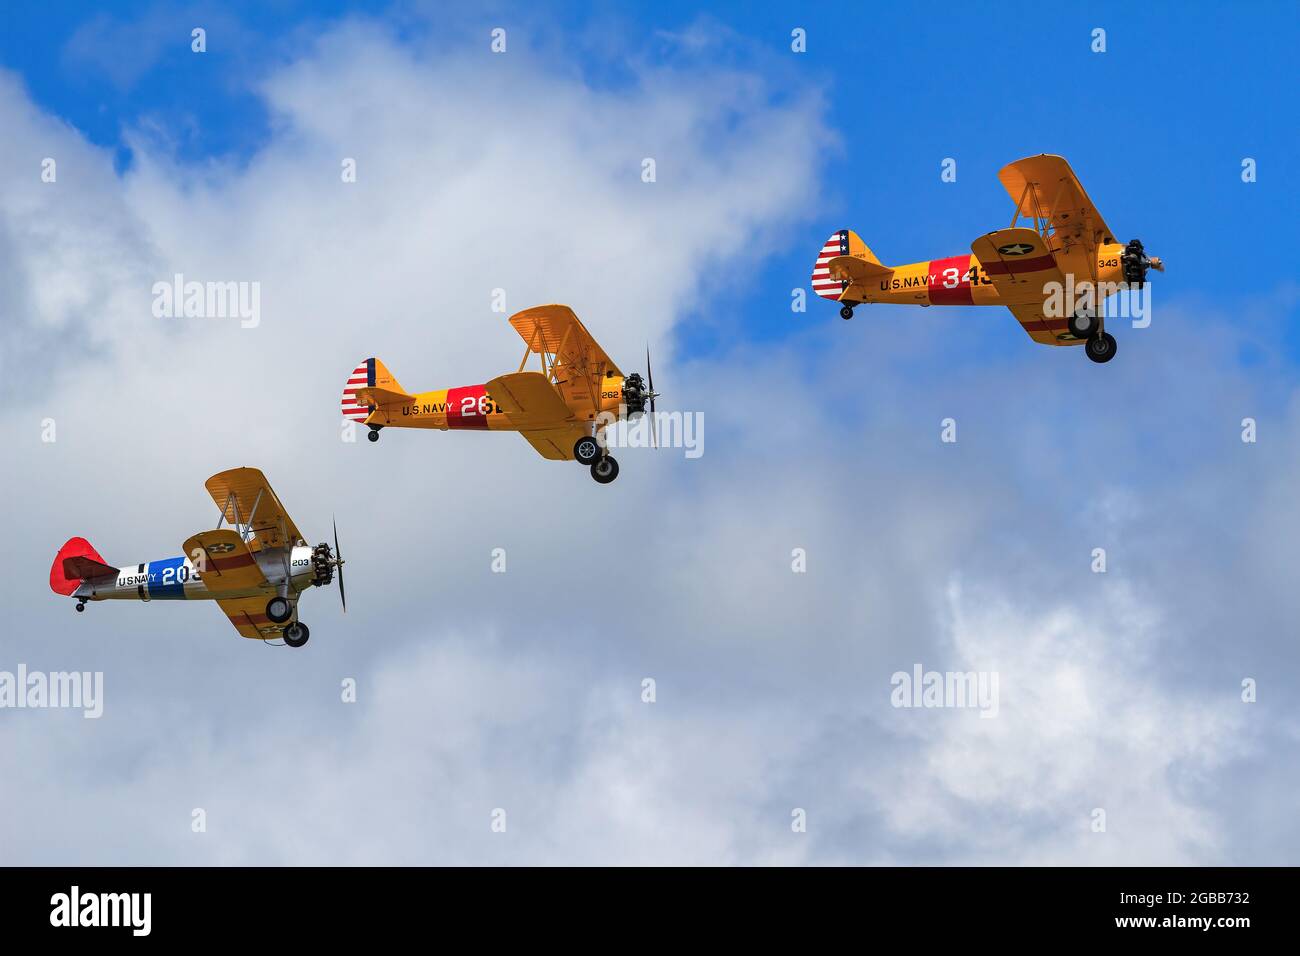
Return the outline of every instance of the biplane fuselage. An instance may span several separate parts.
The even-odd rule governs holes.
[[[378,406],[366,422],[372,425],[453,430],[520,431],[520,427],[489,394],[487,383],[416,393],[411,400]],[[566,395],[563,383],[557,387],[567,406],[578,420],[594,421],[601,412],[617,413],[622,400],[623,376],[607,372],[600,391],[593,397],[586,388],[571,388]]]
[[[999,258],[986,265],[973,252],[960,255],[892,267],[891,273],[864,287],[866,298],[861,301],[873,303],[941,305],[1015,305],[1036,304],[1042,301],[1042,290],[1027,284],[1018,290],[999,290],[992,275],[1007,276],[1007,269]],[[1123,281],[1120,259],[1124,246],[1118,243],[1101,245],[1095,264],[1095,274],[1104,294]],[[1021,264],[1027,272],[1054,267],[1056,261],[1048,254],[1038,260],[1028,259]]]
[[[209,556],[202,563],[213,562],[227,568],[256,563],[266,581],[264,585],[245,587],[222,587],[220,575],[212,575],[214,588],[207,587],[202,568],[188,557],[181,556],[127,566],[119,569],[116,576],[107,575],[85,579],[69,596],[90,601],[115,600],[219,600],[274,594],[286,586],[297,593],[313,585],[312,549],[304,545],[286,549],[237,553],[228,558]]]

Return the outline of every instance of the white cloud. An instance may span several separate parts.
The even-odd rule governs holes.
[[[263,83],[274,135],[246,165],[178,163],[155,136],[135,130],[133,171],[118,178],[108,155],[34,109],[13,81],[0,79],[0,121],[14,133],[0,161],[0,240],[10,252],[2,302],[21,369],[7,380],[5,487],[38,489],[8,516],[0,597],[12,611],[0,665],[106,670],[105,718],[90,723],[44,712],[0,716],[0,738],[18,758],[0,806],[8,862],[982,862],[1205,861],[1231,858],[1242,829],[1213,792],[1230,764],[1260,751],[1271,730],[1243,725],[1235,675],[1278,664],[1277,644],[1211,642],[1205,583],[1221,572],[1248,588],[1264,545],[1194,507],[1228,472],[1212,468],[1156,477],[1113,425],[1120,417],[1181,468],[1170,410],[1197,409],[1206,434],[1216,434],[1212,409],[1254,400],[1254,385],[1222,366],[1213,336],[1127,335],[1104,390],[1078,353],[989,352],[986,329],[897,321],[889,310],[848,326],[836,319],[792,344],[689,362],[667,349],[670,328],[718,286],[744,281],[819,202],[819,158],[829,138],[815,94],[771,100],[757,72],[710,84],[707,66],[646,72],[632,87],[601,91],[526,56],[433,58],[350,23]],[[673,402],[708,414],[708,453],[698,462],[629,451],[618,483],[601,489],[576,468],[543,461],[515,437],[387,432],[378,446],[341,444],[334,412],[346,371],[375,353],[411,388],[479,382],[518,362],[518,341],[488,301],[500,286],[512,307],[567,300],[624,367],[635,368],[647,338],[657,344],[656,379]],[[352,611],[340,617],[329,594],[307,596],[313,642],[300,653],[240,642],[212,606],[99,604],[80,616],[44,590],[45,567],[64,537],[85,533],[111,561],[164,556],[215,517],[200,484],[211,472],[241,463],[262,466],[301,526],[317,541],[339,513]],[[1004,679],[1001,716],[893,711],[888,675],[917,661],[946,670],[993,661]],[[197,279],[261,281],[264,319],[256,330],[150,316],[151,283],[178,271]],[[938,446],[938,419],[959,410],[960,444]],[[1098,541],[1112,547],[1105,581],[1086,572]],[[58,186],[39,183],[39,155],[61,156]],[[1091,807],[1108,808],[1108,835],[1087,832]],[[1260,495],[1294,521],[1282,483]],[[338,703],[342,677],[359,679],[359,703]],[[508,549],[508,574],[489,573],[491,548]],[[209,810],[209,833],[189,832],[192,807]],[[808,549],[808,574],[790,572],[790,548]],[[508,835],[491,834],[488,813],[508,809]],[[790,833],[792,808],[808,809],[809,833]],[[640,159],[657,158],[659,182],[640,182]],[[339,182],[342,158],[358,159],[359,182]],[[58,420],[58,443],[39,443],[44,416]],[[658,680],[659,702],[639,702],[645,676]],[[1217,547],[1242,546],[1242,571]],[[1203,560],[1170,568],[1170,552]]]

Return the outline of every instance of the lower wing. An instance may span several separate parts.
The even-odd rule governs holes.
[[[521,429],[521,434],[538,452],[542,457],[552,460],[574,460],[574,447],[578,439],[590,434],[590,428],[583,423],[575,422],[564,426],[545,429]]]
[[[240,635],[247,638],[268,640],[279,637],[288,622],[278,624],[271,621],[266,615],[266,607],[267,599],[263,597],[246,597],[217,600],[217,603]]]
[[[1055,345],[1072,345],[1083,344],[1084,340],[1075,337],[1069,332],[1066,319],[1062,317],[1047,317],[1042,303],[1032,305],[1017,305],[1008,307],[1022,327],[1033,340],[1042,344]]]

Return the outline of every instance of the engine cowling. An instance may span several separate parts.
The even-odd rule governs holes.
[[[1128,243],[1120,257],[1122,275],[1125,282],[1131,287],[1140,288],[1144,285],[1151,262],[1146,255],[1142,242],[1138,239],[1133,239]]]
[[[627,418],[644,412],[649,398],[649,391],[642,376],[638,373],[634,372],[624,379],[622,390],[622,402],[626,409]]]
[[[330,548],[327,543],[321,543],[314,547],[312,551],[313,583],[317,586],[324,586],[330,584],[333,579],[335,562]]]

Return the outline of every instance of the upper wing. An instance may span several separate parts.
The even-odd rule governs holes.
[[[544,352],[555,356],[557,366],[567,366],[577,373],[602,377],[608,372],[622,376],[621,372],[582,324],[574,312],[567,305],[551,304],[528,309],[512,315],[509,321],[535,354]]]
[[[1066,319],[1062,317],[1056,318],[1046,317],[1042,304],[1025,304],[1008,307],[1030,337],[1038,343],[1052,345],[1071,345],[1080,344],[1085,340],[1076,338],[1068,332]]]
[[[1048,220],[1052,230],[1052,252],[1064,257],[1063,268],[1082,277],[1093,273],[1097,249],[1103,243],[1114,242],[1113,235],[1065,159],[1057,155],[1042,154],[1012,162],[999,172],[999,178],[1013,200],[1018,203],[1018,214]]]
[[[261,597],[222,599],[216,602],[242,637],[257,639],[271,639],[279,636],[288,622],[281,624],[272,623],[266,616],[266,599]]]
[[[589,434],[589,427],[577,421],[568,425],[550,429],[525,429],[520,432],[539,453],[542,457],[553,460],[574,460],[573,448],[578,439]]]
[[[211,477],[205,486],[229,523],[240,526],[250,525],[250,530],[257,535],[260,547],[274,548],[291,546],[303,538],[264,476],[260,469],[244,467],[225,471]]]
[[[268,583],[251,550],[238,533],[232,529],[202,531],[190,537],[183,545],[185,555],[194,563],[209,590],[216,592],[238,590],[261,586]]]
[[[486,383],[485,390],[488,397],[503,410],[514,426],[520,430],[558,426],[574,419],[574,414],[545,375],[538,372],[518,372],[497,377]]]
[[[567,403],[599,409],[602,386],[609,376],[623,376],[620,370],[585,328],[572,310],[566,305],[553,304],[536,307],[517,313],[510,318],[510,323],[525,341],[531,354],[542,354],[544,367],[548,367],[556,388]]]

